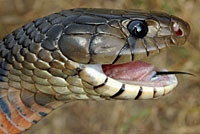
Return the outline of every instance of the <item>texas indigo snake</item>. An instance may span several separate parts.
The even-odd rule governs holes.
[[[19,133],[29,128],[50,112],[65,103],[72,100],[87,99],[95,100],[126,99],[148,99],[162,96],[170,92],[177,84],[177,80],[175,75],[159,74],[162,70],[144,62],[138,60],[157,53],[169,46],[184,44],[189,34],[190,30],[189,25],[179,18],[164,13],[156,12],[147,12],[139,10],[132,10],[128,11],[122,10],[94,9],[74,9],[67,10],[44,17],[27,24],[8,35],[0,42],[0,125],[0,134],[10,134]]]

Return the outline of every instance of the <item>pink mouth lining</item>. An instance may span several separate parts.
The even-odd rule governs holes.
[[[168,75],[156,75],[156,72],[159,70],[152,65],[141,61],[135,61],[133,62],[132,62],[121,64],[114,65],[110,64],[106,65],[102,65],[102,69],[105,74],[110,77],[114,79],[122,81],[126,83],[134,84],[139,85],[153,86],[151,87],[159,86],[165,86],[169,84],[170,79]]]

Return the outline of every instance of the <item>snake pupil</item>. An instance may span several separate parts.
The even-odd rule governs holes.
[[[132,36],[134,36],[138,38],[142,38],[145,37],[148,32],[148,27],[147,23],[143,20],[134,20],[130,22],[128,26],[128,29]]]

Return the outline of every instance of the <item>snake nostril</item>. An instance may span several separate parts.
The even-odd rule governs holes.
[[[177,23],[174,23],[173,27],[174,31],[178,37],[179,35],[180,37],[184,35],[184,32],[183,31]]]
[[[180,29],[179,29],[176,31],[175,32],[178,36],[182,36],[183,34],[182,30]]]

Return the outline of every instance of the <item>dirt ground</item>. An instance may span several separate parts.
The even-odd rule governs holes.
[[[195,77],[183,75],[178,75],[179,84],[175,91],[169,95],[159,99],[154,100],[136,101],[132,100],[128,101],[103,101],[99,102],[89,101],[80,101],[68,103],[63,107],[55,111],[23,134],[200,134],[200,51],[200,0],[121,0],[0,0],[0,40],[7,34],[26,23],[31,21],[39,17],[45,16],[52,13],[66,9],[77,8],[81,7],[127,9],[139,9],[163,11],[180,17],[190,23],[191,29],[191,34],[188,41],[184,47],[173,47],[162,53],[161,56],[156,56],[150,59],[153,63],[161,67],[166,67],[170,70],[176,70],[189,72],[195,74]]]

